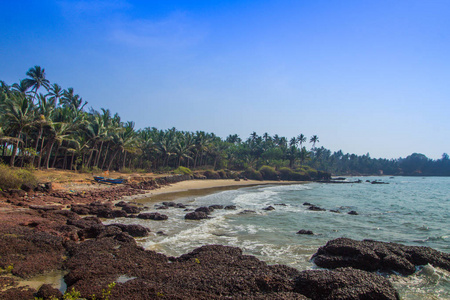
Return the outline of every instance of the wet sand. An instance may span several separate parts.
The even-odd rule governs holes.
[[[220,179],[216,180],[191,180],[183,181],[168,185],[162,186],[158,189],[152,190],[148,193],[123,197],[120,201],[132,201],[144,199],[148,202],[149,198],[154,201],[169,200],[173,200],[187,196],[200,195],[205,195],[213,193],[217,191],[236,189],[242,187],[246,187],[262,185],[278,185],[299,184],[299,182],[291,181],[269,181],[247,180],[235,181],[231,179]],[[308,182],[300,182],[304,184]]]

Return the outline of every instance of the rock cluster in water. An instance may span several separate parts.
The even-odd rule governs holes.
[[[429,264],[450,271],[450,254],[441,252],[428,247],[410,246],[394,243],[388,243],[369,240],[358,241],[346,238],[339,238],[329,242],[318,250],[312,257],[315,264],[321,267],[331,269],[345,267],[350,267],[363,270],[374,271],[397,272],[404,275],[408,275],[413,274],[416,270],[416,266]]]

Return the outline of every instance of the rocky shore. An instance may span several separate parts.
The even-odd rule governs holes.
[[[149,235],[149,229],[138,225],[112,224],[105,226],[99,218],[138,217],[142,207],[123,202],[115,203],[125,196],[136,195],[183,178],[179,177],[112,188],[98,191],[70,192],[52,191],[51,187],[39,192],[14,191],[0,194],[0,299],[33,299],[37,297],[49,300],[51,296],[62,297],[61,292],[50,285],[44,285],[38,290],[17,285],[21,279],[57,270],[65,270],[64,280],[69,290],[73,288],[81,293],[82,297],[100,296],[109,283],[117,282],[111,293],[110,299],[399,299],[398,294],[388,279],[374,272],[380,270],[387,273],[395,272],[408,275],[414,272],[418,265],[430,264],[450,271],[450,255],[425,247],[415,247],[372,241],[356,241],[342,238],[330,241],[313,255],[314,264],[329,270],[312,270],[302,271],[283,265],[268,265],[253,256],[244,255],[239,248],[216,245],[203,246],[178,257],[171,257],[144,249],[137,244],[134,238]],[[142,218],[164,218],[162,213],[146,214]]]

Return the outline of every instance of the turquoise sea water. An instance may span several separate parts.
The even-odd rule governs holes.
[[[444,252],[450,253],[450,177],[355,177],[348,180],[362,179],[364,183],[354,184],[325,184],[315,183],[288,185],[258,186],[218,192],[202,196],[191,196],[180,198],[175,201],[184,203],[190,208],[215,204],[236,205],[238,210],[215,210],[211,219],[199,221],[184,221],[185,210],[172,208],[158,212],[169,215],[169,220],[161,222],[133,219],[122,219],[125,224],[137,223],[149,227],[153,232],[162,231],[167,235],[154,235],[138,240],[144,247],[170,255],[178,256],[204,244],[220,244],[240,247],[247,254],[254,255],[270,264],[285,264],[302,270],[314,268],[310,260],[311,255],[329,240],[340,237],[346,237],[359,240],[366,239],[400,243],[408,245],[428,246]],[[450,273],[438,268],[426,266],[410,277],[393,276],[389,278],[400,292],[403,299],[450,299]],[[303,202],[308,202],[327,209],[327,211],[309,211]],[[296,235],[299,229],[312,230],[314,235]],[[364,182],[367,180],[380,180],[390,183],[377,185]],[[276,208],[272,211],[261,210],[270,205]],[[359,215],[347,215],[350,210],[357,211]],[[245,210],[252,210],[256,213],[241,213]],[[337,209],[340,213],[329,212]]]

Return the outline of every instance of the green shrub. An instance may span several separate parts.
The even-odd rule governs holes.
[[[133,170],[129,168],[125,167],[123,168],[122,168],[118,171],[121,173],[126,173],[128,174],[133,173]]]
[[[284,167],[279,169],[280,177],[283,180],[292,180],[292,175],[293,171],[289,168],[288,167]]]
[[[0,187],[2,190],[13,189],[18,189],[24,184],[34,188],[37,186],[38,182],[36,178],[33,173],[29,170],[23,169],[14,169],[0,163]]]
[[[279,179],[279,175],[277,171],[272,167],[268,166],[262,166],[259,170],[259,171],[264,179],[267,180],[277,180]]]
[[[221,179],[221,177],[218,172],[211,170],[207,170],[202,174],[208,179]]]
[[[191,175],[192,175],[192,171],[188,168],[180,166],[178,168],[174,170],[175,175],[176,174]]]
[[[262,181],[263,179],[263,177],[260,172],[252,168],[247,168],[243,173],[244,176],[249,179],[260,180]]]

